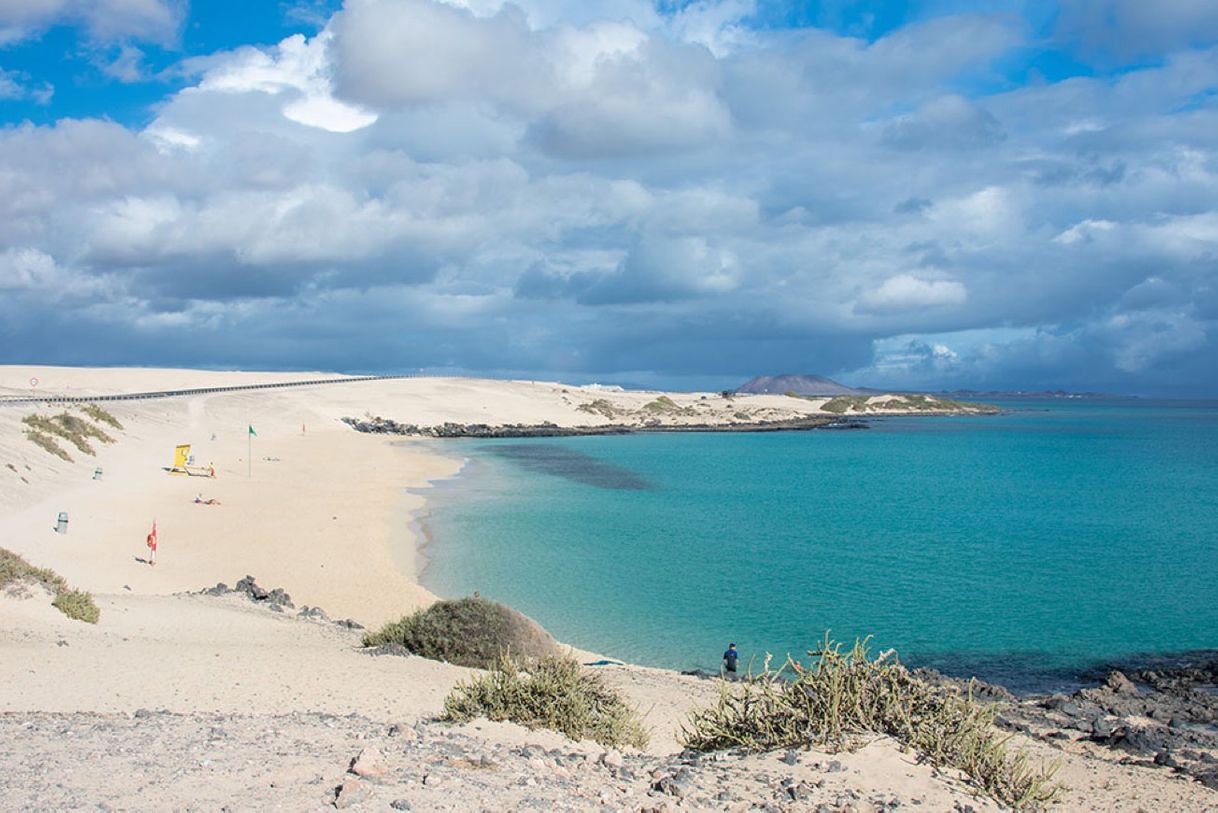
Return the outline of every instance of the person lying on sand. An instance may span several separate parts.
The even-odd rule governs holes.
[[[201,494],[197,494],[194,500],[195,504],[214,505],[219,505],[222,503],[220,501],[214,498],[203,499]]]

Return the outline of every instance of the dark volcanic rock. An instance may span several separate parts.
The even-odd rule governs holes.
[[[862,429],[867,427],[862,421],[815,416],[795,419],[729,424],[666,424],[658,421],[642,426],[631,426],[616,424],[564,427],[549,423],[532,425],[522,424],[508,424],[502,425],[445,423],[437,426],[420,426],[378,417],[367,420],[346,417],[341,420],[358,432],[447,439],[543,438],[581,436],[620,435],[649,432],[752,432],[795,431],[826,428]]]
[[[233,592],[240,592],[245,593],[252,601],[264,601],[270,596],[268,592],[256,584],[256,580],[253,576],[247,575],[236,584]]]
[[[1159,666],[1151,670],[1107,670],[1093,676],[1104,681],[1101,685],[1080,689],[1071,695],[1033,696],[1004,705],[1001,717],[1003,728],[1021,730],[1050,739],[1063,736],[1063,729],[1080,732],[1084,738],[1199,779],[1214,773],[1213,766],[1218,747],[1218,695],[1214,691],[1218,670],[1218,660],[1211,656],[1180,666]]]
[[[219,596],[231,593],[241,593],[246,595],[250,601],[268,606],[273,611],[281,612],[286,609],[295,609],[289,594],[281,588],[275,588],[268,591],[257,584],[253,576],[247,575],[237,583],[231,591],[224,583],[218,583],[215,587],[202,590],[203,594]]]
[[[912,674],[920,680],[935,686],[955,689],[964,695],[972,694],[973,698],[982,701],[1015,701],[1015,696],[1008,690],[1002,686],[985,682],[975,678],[968,680],[952,677],[944,674],[935,669],[924,667],[912,670]]]

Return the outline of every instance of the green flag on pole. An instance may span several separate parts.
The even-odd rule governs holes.
[[[257,434],[251,424],[248,425],[247,444],[248,449],[247,456],[247,478],[252,476],[252,438],[258,435]]]

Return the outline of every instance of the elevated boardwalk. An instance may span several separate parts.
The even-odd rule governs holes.
[[[398,375],[362,376],[305,380],[275,383],[225,386],[98,395],[64,395],[51,393],[29,396],[0,396],[0,406],[43,404],[64,404],[159,399],[196,395],[309,386],[402,379],[419,377],[419,374],[400,374]]]

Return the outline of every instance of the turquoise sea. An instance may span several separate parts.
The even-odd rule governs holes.
[[[1067,687],[1089,668],[1143,656],[1218,647],[1218,402],[1130,400],[994,400],[1006,412],[992,417],[916,417],[873,420],[868,430],[738,434],[672,434],[441,443],[441,451],[469,458],[461,476],[430,491],[424,583],[443,597],[480,593],[529,613],[563,641],[629,661],[672,668],[717,670],[721,651],[733,640],[747,659],[804,652],[829,630],[841,641],[872,634],[875,649],[896,647],[903,660],[1035,690]]]

